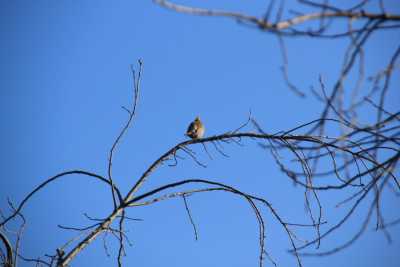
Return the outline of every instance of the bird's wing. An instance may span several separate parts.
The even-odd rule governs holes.
[[[192,133],[195,129],[194,129],[195,127],[195,123],[193,122],[191,123],[190,124],[186,132],[188,134]]]

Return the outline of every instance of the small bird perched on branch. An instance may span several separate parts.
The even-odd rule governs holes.
[[[190,124],[186,132],[186,135],[191,138],[194,139],[202,138],[204,134],[205,130],[205,128],[199,117],[196,117],[194,121],[190,123]]]

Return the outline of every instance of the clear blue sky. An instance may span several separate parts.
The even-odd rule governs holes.
[[[345,42],[313,41],[292,38],[288,43],[291,79],[309,96],[302,100],[287,89],[280,72],[281,59],[278,43],[275,37],[225,19],[197,17],[174,13],[146,1],[100,1],[0,1],[0,90],[1,152],[0,209],[6,211],[6,196],[16,204],[33,188],[48,177],[65,170],[84,169],[106,175],[108,150],[128,115],[120,107],[130,105],[132,96],[132,82],[129,66],[140,58],[144,61],[144,68],[138,116],[119,146],[114,165],[114,178],[123,192],[127,192],[141,173],[165,151],[185,138],[183,134],[189,122],[198,114],[204,120],[208,135],[220,134],[236,128],[247,119],[249,110],[268,133],[283,130],[317,118],[322,106],[310,95],[309,86],[318,87],[318,75],[322,74],[328,86],[333,83],[340,69]],[[128,235],[134,246],[127,246],[127,255],[124,259],[125,266],[231,266],[258,266],[258,233],[256,220],[249,207],[243,200],[219,193],[208,193],[188,198],[192,213],[198,227],[199,241],[195,239],[181,199],[173,199],[146,207],[131,209],[128,215],[145,221],[127,223]],[[308,223],[302,199],[302,190],[293,189],[291,182],[279,172],[271,157],[248,140],[245,147],[230,145],[224,151],[231,156],[228,160],[214,151],[211,162],[200,146],[193,148],[208,166],[205,170],[188,159],[180,162],[177,168],[163,167],[153,174],[142,192],[162,184],[187,178],[204,178],[222,182],[268,199],[283,217],[299,223]],[[23,238],[21,251],[27,258],[51,253],[76,233],[58,229],[56,225],[83,226],[90,223],[83,216],[84,211],[94,217],[104,217],[110,213],[111,201],[109,189],[84,177],[72,176],[50,186],[32,199],[23,211],[28,222]],[[372,224],[364,236],[349,249],[326,258],[303,258],[304,266],[398,266],[399,259],[400,226],[390,228],[394,242],[389,246],[381,233],[375,233]],[[279,266],[295,266],[295,259],[285,251],[290,247],[288,238],[266,209],[263,210],[266,222],[266,247]],[[384,64],[400,40],[398,31],[376,37],[367,48],[367,74],[372,74]],[[107,238],[111,257],[105,255],[102,237],[93,243],[73,261],[72,266],[116,266],[116,241],[109,234]],[[324,251],[344,241],[355,232],[366,211],[364,206],[338,234],[323,242],[320,250]],[[242,11],[257,15],[266,7],[265,1],[225,1],[216,1],[214,7]],[[387,198],[383,210],[390,220],[398,217],[398,199]],[[321,197],[327,207],[327,217],[334,219],[343,211],[333,208],[336,202],[328,195]],[[398,110],[399,90],[388,101],[387,109]],[[398,74],[393,80],[393,86],[400,85]],[[396,1],[388,1],[398,11]],[[367,121],[370,114],[361,114]]]

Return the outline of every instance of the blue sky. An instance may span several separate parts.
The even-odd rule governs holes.
[[[145,61],[138,115],[118,148],[114,164],[114,179],[125,194],[145,169],[166,150],[185,139],[183,134],[189,122],[198,114],[205,122],[207,135],[220,134],[236,128],[246,120],[250,109],[252,114],[268,133],[284,130],[317,118],[322,106],[310,94],[310,86],[318,87],[318,75],[322,75],[328,86],[333,84],[339,71],[346,42],[314,41],[291,39],[287,42],[291,79],[309,96],[303,100],[287,89],[280,71],[281,55],[276,37],[225,19],[197,17],[174,13],[146,1],[1,1],[0,6],[0,30],[2,39],[0,53],[0,118],[2,126],[0,165],[4,173],[0,181],[0,209],[6,211],[6,196],[17,203],[33,188],[48,177],[65,170],[83,169],[106,175],[108,152],[127,115],[120,107],[130,105],[132,100],[132,81],[129,66],[140,58]],[[133,246],[127,248],[126,266],[258,266],[258,243],[257,223],[249,207],[243,200],[219,193],[207,193],[187,198],[199,231],[199,241],[194,241],[193,232],[181,199],[173,199],[150,206],[131,209],[128,216],[144,219],[142,222],[128,222],[129,236]],[[211,161],[199,145],[193,148],[208,166],[204,169],[188,159],[181,161],[176,168],[162,167],[152,175],[142,192],[162,184],[187,178],[204,178],[222,182],[268,199],[284,217],[307,224],[301,191],[279,172],[271,157],[250,141],[245,141],[245,147],[230,145],[225,147],[229,160],[214,151]],[[81,226],[91,223],[82,216],[85,212],[94,217],[103,217],[108,215],[112,204],[108,188],[82,177],[72,176],[52,185],[33,198],[23,211],[28,221],[21,252],[28,257],[54,253],[55,248],[77,234],[58,229],[56,225]],[[326,258],[303,258],[303,266],[397,266],[400,231],[399,225],[390,229],[395,241],[389,246],[382,234],[374,232],[372,225],[365,235],[349,249]],[[286,252],[290,245],[287,237],[265,208],[267,248],[279,266],[294,266],[296,260]],[[367,48],[367,73],[372,74],[384,65],[398,43],[399,32],[389,32],[376,38]],[[111,257],[105,255],[102,237],[93,243],[73,261],[72,266],[116,266],[116,251],[113,237],[107,236]],[[358,229],[359,222],[367,212],[364,206],[340,233],[322,243],[321,249],[326,250],[343,241]],[[267,5],[262,1],[224,1],[209,6],[248,12],[258,16]],[[389,197],[382,209],[389,218],[398,218],[398,199]],[[333,195],[328,194],[321,197],[329,209],[326,216],[334,220],[342,211],[334,209]],[[386,107],[395,111],[400,96],[398,90],[389,99]],[[393,86],[399,85],[399,76],[394,75]],[[394,1],[389,1],[394,10],[400,11]],[[362,117],[366,122],[372,114],[366,113]]]

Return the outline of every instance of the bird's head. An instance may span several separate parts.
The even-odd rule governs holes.
[[[200,117],[198,115],[195,119],[195,121],[200,121]]]

